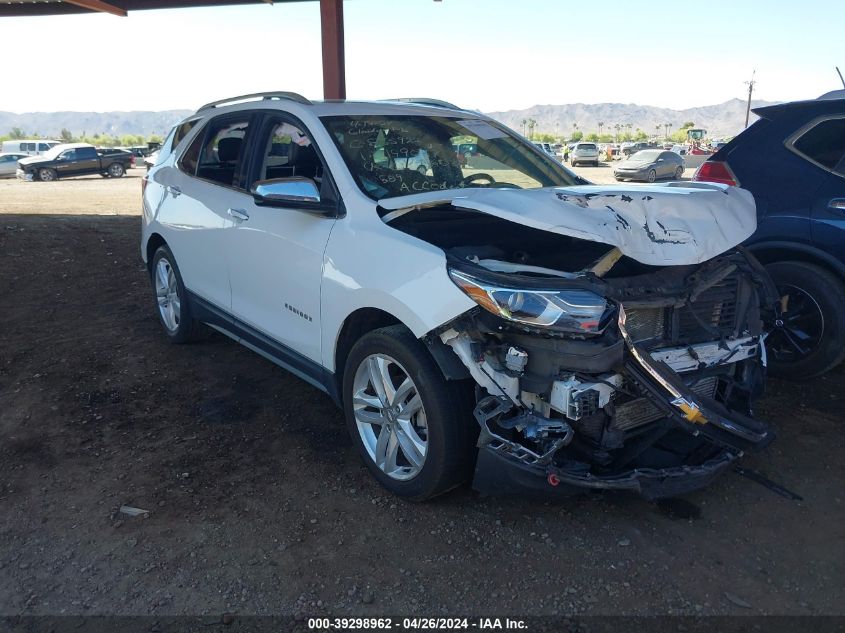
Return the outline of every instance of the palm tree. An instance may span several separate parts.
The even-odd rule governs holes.
[[[534,134],[534,130],[537,124],[536,120],[532,119],[534,118],[529,118],[527,122],[529,134],[529,139],[532,140]]]
[[[602,130],[605,124],[603,121],[599,121],[598,124],[599,135],[601,136],[602,132]]]
[[[655,125],[656,134],[655,135],[656,138],[659,137],[659,133],[662,126],[660,124],[656,124],[658,125]]]
[[[526,134],[526,127],[528,122],[527,119],[522,119],[521,123],[522,127],[523,136],[527,135]]]
[[[616,140],[618,143],[619,139],[619,136],[620,130],[622,126],[618,123],[614,125],[614,128],[616,132]]]

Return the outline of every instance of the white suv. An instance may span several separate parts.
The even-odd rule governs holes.
[[[570,163],[573,167],[579,164],[589,163],[597,167],[599,164],[599,149],[596,143],[588,142],[580,142],[575,144],[570,154]]]
[[[750,417],[750,403],[764,384],[762,321],[769,308],[770,284],[756,261],[735,246],[755,231],[754,201],[745,190],[716,185],[590,186],[518,135],[489,118],[438,102],[313,102],[293,93],[262,93],[206,105],[172,130],[144,183],[141,252],[151,274],[158,316],[171,342],[198,340],[209,325],[328,393],[343,408],[352,438],[371,472],[389,491],[421,500],[453,488],[474,473],[474,487],[487,494],[535,490],[560,493],[593,488],[633,489],[649,497],[675,495],[704,485],[747,450],[765,445],[773,436],[766,425]],[[454,151],[462,141],[478,146],[470,167]],[[424,172],[408,162],[424,150],[428,166]]]

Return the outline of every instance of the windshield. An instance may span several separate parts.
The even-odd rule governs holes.
[[[631,156],[631,160],[634,161],[648,162],[656,160],[661,152],[660,150],[643,150],[638,152],[637,152]]]
[[[365,116],[322,116],[323,122],[334,140],[349,170],[364,193],[375,200],[432,191],[468,187],[531,188],[574,185],[581,181],[547,156],[495,123],[479,119],[458,119],[445,117],[412,115]]]
[[[577,145],[576,149],[583,150],[595,150],[597,149],[595,144],[580,144],[578,145]]]
[[[47,151],[43,153],[42,157],[51,160],[53,160],[58,157],[59,154],[67,148],[61,145],[56,145]]]

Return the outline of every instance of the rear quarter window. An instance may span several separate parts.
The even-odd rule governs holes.
[[[793,141],[792,146],[797,153],[824,168],[835,172],[841,175],[845,175],[845,117],[823,120],[813,126]]]

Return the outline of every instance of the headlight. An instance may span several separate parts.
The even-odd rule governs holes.
[[[461,271],[450,269],[449,273],[452,280],[473,300],[488,311],[507,320],[532,326],[568,332],[587,333],[599,333],[603,327],[602,318],[607,308],[607,301],[600,296],[587,290],[576,289],[560,290],[537,290],[517,289],[495,286]]]

